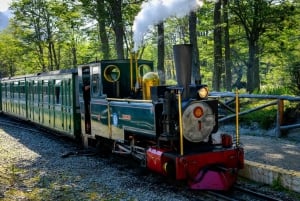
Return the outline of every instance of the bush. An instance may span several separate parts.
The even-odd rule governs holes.
[[[285,87],[261,87],[260,91],[255,94],[260,94],[277,95],[293,95],[293,93],[292,89]]]
[[[272,108],[267,108],[250,113],[243,116],[241,116],[240,121],[248,125],[250,125],[254,122],[258,123],[261,128],[264,129],[269,129],[275,126],[277,111],[275,108],[271,107]]]

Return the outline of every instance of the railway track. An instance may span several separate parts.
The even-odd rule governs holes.
[[[254,200],[270,201],[285,201],[279,198],[275,198],[274,196],[272,196],[262,193],[249,189],[248,189],[244,187],[238,186],[234,186],[234,190],[240,192],[244,194],[248,194],[250,196],[254,196],[252,197],[256,199]]]
[[[251,200],[260,201],[286,201],[280,198],[276,198],[267,194],[240,186],[236,185],[235,185],[231,191],[223,193],[224,192],[216,192],[208,191],[207,193],[216,197],[217,197],[222,200],[233,201],[247,201]]]
[[[246,201],[253,200],[260,201],[258,200],[279,201],[286,201],[286,199],[275,198],[272,196],[243,187],[237,185],[229,192],[201,191],[192,191],[186,188],[184,184],[177,185],[169,181],[164,180],[164,177],[149,173],[152,175],[150,180],[145,180],[146,176],[141,176],[139,180],[140,183],[136,183],[136,185],[144,185],[146,186],[148,182],[153,182],[150,186],[155,186],[157,188],[165,189],[171,193],[174,192],[178,192],[182,195],[189,200],[206,201],[214,200],[223,201]],[[71,142],[59,134],[34,125],[22,120],[20,121],[0,114],[0,127],[8,126],[7,127],[19,130],[25,130],[35,134],[33,135],[43,135],[49,138],[54,138],[52,139],[63,141],[62,144]],[[137,168],[130,164],[130,160],[122,160],[121,164],[119,156],[114,159],[103,159],[97,158],[100,160],[109,160],[107,163],[113,165],[121,171],[131,172],[132,176],[136,176]],[[82,156],[93,156],[97,154],[89,150],[77,150],[75,146],[69,146],[72,147],[69,152],[61,154],[61,158],[73,156],[71,157]]]

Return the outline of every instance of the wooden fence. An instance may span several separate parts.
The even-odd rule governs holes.
[[[240,111],[240,106],[238,109],[239,113],[237,114],[240,116],[251,113],[256,111],[270,106],[277,105],[277,113],[275,121],[276,123],[276,129],[275,127],[276,136],[279,137],[282,135],[282,131],[290,129],[299,128],[300,128],[300,124],[299,123],[287,125],[283,125],[284,121],[284,117],[283,115],[284,111],[284,107],[285,101],[295,102],[299,102],[300,104],[300,97],[290,96],[272,95],[268,95],[246,94],[238,94],[231,92],[211,92],[210,95],[211,98],[217,98],[219,101],[220,106],[233,113],[229,115],[219,118],[219,122],[222,122],[236,117],[236,112],[235,108],[230,107],[229,105],[235,102],[237,95],[240,103],[241,99],[257,99],[266,100],[270,101],[268,102],[267,103],[251,109],[243,111]]]

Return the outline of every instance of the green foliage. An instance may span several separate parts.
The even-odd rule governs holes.
[[[272,87],[274,86],[266,85],[268,86],[262,87],[261,88],[259,92],[253,92],[256,94],[260,94],[277,95],[292,95],[294,94],[291,88],[286,87],[286,85],[276,86]]]
[[[166,80],[166,85],[176,85],[177,83],[177,81],[175,80]]]
[[[240,117],[240,121],[251,126],[253,123],[254,122],[258,123],[258,124],[262,129],[266,129],[266,130],[274,127],[277,113],[277,109],[274,107],[269,107],[262,110],[259,110],[245,115]],[[255,107],[255,105],[251,104],[249,106],[248,104],[249,109]],[[244,107],[243,109],[245,109]]]
[[[277,190],[278,191],[283,191],[285,189],[282,184],[281,177],[281,175],[280,175],[275,179],[273,180],[271,185],[273,189]]]
[[[278,107],[277,105],[273,105],[275,106],[270,106],[261,110],[256,111],[245,115],[240,118],[241,121],[245,123],[250,125],[254,122],[258,123],[258,125],[262,128],[267,130],[268,129],[274,128],[274,127],[276,123]],[[297,117],[297,114],[299,114],[299,106],[297,102],[288,101],[284,101],[284,116],[283,120],[284,120],[283,124],[291,124],[291,122],[295,122]],[[289,88],[283,86],[278,88],[274,87],[264,87],[259,91],[255,91],[254,93],[256,94],[269,95],[294,95],[293,91]],[[246,101],[246,105],[242,103],[243,107],[243,110],[248,110],[267,103],[267,101],[272,101],[270,100],[258,100],[258,101],[250,103]]]
[[[294,59],[291,63],[290,61],[289,70],[291,77],[291,86],[294,92],[295,93],[299,95],[300,93],[300,59],[298,62],[296,59],[295,57],[295,61]]]
[[[104,13],[99,13],[99,1],[87,0],[63,0],[49,1],[39,0],[35,1],[22,0],[13,2],[12,9],[14,15],[8,28],[0,33],[0,72],[3,77],[65,68],[71,68],[79,64],[90,62],[95,60],[116,58],[114,23],[112,19],[110,6],[113,1],[103,1]],[[249,5],[262,6],[259,12],[265,12],[263,19],[258,42],[259,52],[257,56],[259,60],[259,76],[261,89],[259,93],[286,94],[300,94],[295,71],[299,71],[300,45],[300,34],[298,28],[300,24],[300,5],[294,1],[280,1],[280,4],[264,4],[268,1],[232,1],[229,19],[229,27],[231,55],[232,86],[237,82],[247,82],[247,67],[249,63],[249,34],[245,26],[250,27],[250,24],[241,24],[241,16],[237,16],[237,9],[246,5],[243,16],[246,22],[259,19],[252,12]],[[213,30],[214,2],[206,2],[197,12],[198,21],[197,28],[200,65],[200,73],[202,77],[202,83],[212,85],[214,59],[213,55],[214,49]],[[188,17],[167,19],[164,23],[165,31],[165,65],[169,75],[173,68],[172,62],[173,58],[172,45],[179,43],[189,43],[188,32]],[[140,6],[143,1],[136,1],[131,0],[122,2],[122,13],[125,35],[124,39],[125,57],[129,57],[130,48],[132,44],[132,27],[134,19],[141,8]],[[144,47],[140,52],[143,59],[157,60],[157,40],[156,27],[152,26],[146,36]],[[105,23],[105,28],[108,38],[110,58],[104,58],[103,45],[100,40],[99,23],[102,19]],[[223,72],[220,81],[224,87],[225,72]],[[173,74],[166,78],[173,79]]]

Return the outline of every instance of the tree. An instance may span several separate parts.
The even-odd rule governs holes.
[[[273,0],[235,0],[230,7],[231,11],[236,15],[235,22],[240,24],[243,27],[248,44],[248,51],[247,72],[247,91],[252,92],[256,89],[259,90],[260,88],[260,57],[262,49],[262,44],[260,44],[260,40],[264,33],[269,30],[276,30],[280,26],[282,26],[282,22],[285,16],[291,14],[287,9],[281,9],[287,1],[280,1],[280,2]]]
[[[191,12],[189,16],[189,30],[190,42],[192,45],[192,74],[193,78],[192,79],[192,84],[193,82],[196,84],[201,84],[200,70],[199,51],[197,37],[197,16],[195,12]]]
[[[223,20],[225,24],[224,31],[224,40],[225,58],[224,56],[225,62],[225,87],[227,91],[231,91],[232,87],[232,75],[231,68],[232,64],[231,59],[231,55],[229,29],[229,15],[228,0],[222,0],[224,12],[223,10]]]
[[[117,54],[117,58],[120,59],[124,59],[124,25],[122,15],[122,0],[108,0],[110,7],[110,15],[112,18],[113,29],[115,34],[115,41]]]
[[[99,35],[100,40],[99,49],[102,53],[104,58],[108,59],[111,58],[109,38],[108,39],[107,25],[109,24],[107,16],[109,16],[108,8],[108,4],[103,0],[80,0],[83,4],[83,8],[84,12],[88,14],[92,19],[96,19],[98,26],[97,35]]]
[[[44,35],[46,30],[42,28],[45,28],[43,24],[42,18],[44,10],[43,2],[39,0],[31,1],[24,1],[14,2],[11,7],[13,10],[15,15],[14,19],[20,23],[19,26],[23,26],[26,29],[30,30],[32,32],[26,32],[27,35],[24,35],[23,38],[27,43],[33,42],[36,46],[37,55],[38,57],[39,63],[42,68],[43,72],[47,69],[44,57],[45,57],[44,48],[44,41],[47,37]]]
[[[212,86],[214,90],[219,91],[220,91],[221,81],[220,83],[222,71],[223,62],[222,64],[222,37],[221,18],[221,1],[217,1],[215,4],[214,13],[214,67],[213,80],[213,84]]]
[[[158,60],[157,64],[158,68],[158,74],[160,78],[161,82],[161,84],[165,84],[165,70],[164,66],[165,56],[165,52],[164,47],[165,49],[164,40],[164,23],[162,22],[157,25],[157,41],[158,39],[157,46],[157,56]]]
[[[17,36],[30,46],[34,45],[42,71],[52,70],[61,68],[61,49],[64,45],[65,41],[60,39],[62,38],[66,40],[68,35],[71,41],[73,40],[73,34],[68,34],[72,31],[67,31],[68,33],[61,34],[67,30],[74,30],[74,25],[78,23],[77,19],[80,16],[73,13],[79,12],[75,9],[72,9],[76,6],[73,1],[56,1],[36,0],[32,1],[22,0],[13,3],[11,7],[15,15],[14,16],[15,26],[23,27],[24,31]],[[73,57],[73,65],[77,65],[76,49],[72,47]],[[74,47],[74,40],[73,43],[71,42],[71,46]]]
[[[3,32],[3,33],[0,34],[0,50],[1,54],[0,55],[0,67],[1,65],[0,74],[0,78],[10,76],[14,76],[15,69],[14,69],[17,64],[18,59],[21,54],[21,51],[19,41],[16,40],[11,34]],[[6,48],[9,47],[11,48]],[[4,42],[5,40],[5,44]]]

